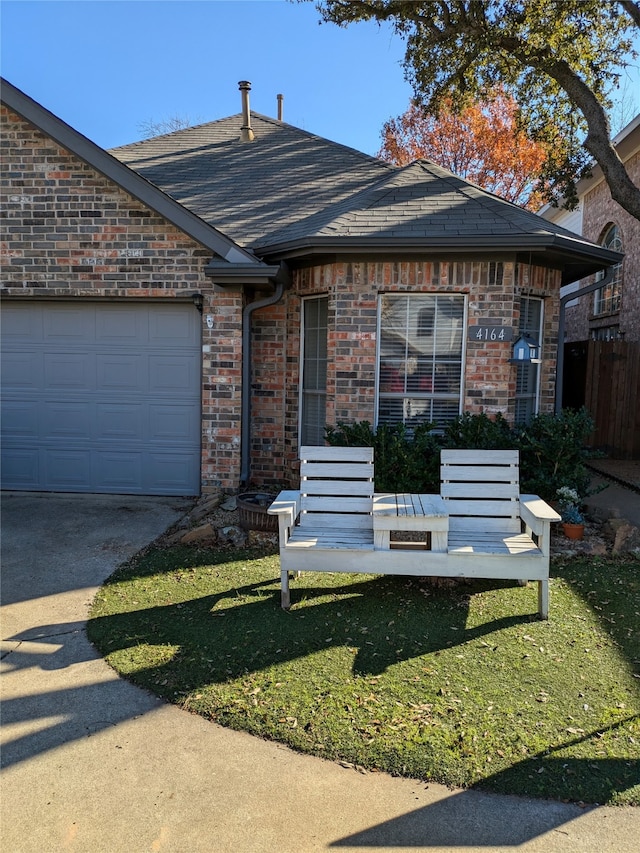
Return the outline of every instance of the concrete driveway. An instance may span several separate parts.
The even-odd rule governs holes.
[[[190,507],[192,501],[167,498],[5,493],[2,500],[2,846],[9,853],[52,853],[56,851],[208,853],[270,851],[298,853],[336,848],[356,850],[459,851],[571,851],[577,853],[625,853],[637,850],[640,809],[589,808],[459,791],[374,773],[363,774],[219,727],[169,705],[119,679],[90,646],[83,631],[88,607],[97,587],[118,565],[162,533]]]

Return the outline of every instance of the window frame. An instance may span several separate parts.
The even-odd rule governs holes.
[[[466,331],[468,323],[468,293],[441,291],[424,292],[402,291],[400,292],[379,292],[377,304],[377,319],[374,412],[374,428],[377,429],[380,423],[380,405],[386,394],[381,390],[382,346],[383,299],[426,299],[433,300],[434,323],[437,316],[437,297],[460,300],[462,305],[460,332],[460,353],[459,389],[456,398],[456,417],[462,413],[464,406],[466,371],[466,360],[467,346]],[[399,399],[408,400],[427,400],[432,413],[433,402],[444,401],[452,401],[454,395],[434,392],[409,391],[405,386]],[[422,314],[429,305],[417,308],[416,338],[425,337]],[[407,423],[405,417],[400,421],[395,421],[392,423]],[[447,421],[445,419],[437,428],[441,429]],[[427,422],[431,418],[424,418],[417,422]],[[411,425],[406,428],[411,431]]]
[[[520,319],[518,329],[518,335],[529,334],[540,344],[540,363],[523,365],[517,365],[516,388],[514,398],[514,424],[519,425],[528,423],[529,418],[537,414],[540,409],[541,365],[543,358],[543,345],[545,302],[544,297],[530,296],[520,296]],[[522,308],[526,301],[540,303],[540,314],[538,328],[534,329],[526,320],[528,312]],[[534,391],[525,393],[518,391],[518,387],[526,381],[525,372],[529,377],[533,377]],[[518,417],[519,404],[525,401],[532,401],[531,411],[527,412],[524,418]]]
[[[308,434],[303,432],[306,428],[305,417],[307,395],[311,393],[318,397],[324,397],[325,404],[324,408],[325,418],[322,428],[323,437],[319,444],[324,444],[324,429],[326,425],[327,385],[328,350],[329,308],[329,294],[317,294],[301,298],[300,329],[299,376],[298,409],[298,446],[315,444],[316,440],[310,442]],[[307,369],[306,353],[307,335],[306,321],[309,303],[324,301],[326,307],[325,346],[326,355],[325,359],[324,390],[305,388],[305,380]],[[316,439],[318,425],[316,423]]]
[[[606,286],[595,291],[593,297],[593,317],[600,317],[620,312],[623,283],[623,261],[621,261],[612,267],[613,279]],[[623,249],[623,242],[620,228],[617,224],[612,222],[607,225],[599,244],[604,247],[622,253]],[[605,272],[599,272],[596,277],[596,282],[604,278]]]

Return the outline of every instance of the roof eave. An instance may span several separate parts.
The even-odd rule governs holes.
[[[254,249],[257,255],[272,262],[277,259],[298,260],[309,260],[319,256],[406,255],[448,255],[452,256],[474,254],[493,255],[505,253],[520,255],[527,253],[532,259],[548,262],[552,260],[554,266],[563,270],[563,283],[570,283],[621,261],[624,255],[579,240],[552,234],[494,238],[493,235],[436,237],[307,237],[284,243],[261,246]]]
[[[213,284],[223,287],[230,287],[242,285],[249,285],[257,287],[273,286],[280,281],[288,282],[288,273],[286,264],[280,263],[271,265],[261,264],[232,264],[217,262],[213,260],[207,264],[204,270],[205,275],[212,280]]]

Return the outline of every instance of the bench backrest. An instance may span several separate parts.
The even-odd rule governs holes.
[[[300,453],[300,481],[301,503],[300,526],[348,528],[372,528],[372,513],[374,482],[373,447],[342,447],[302,446]]]
[[[449,530],[455,532],[465,531],[474,532],[520,532],[521,526],[519,515],[519,454],[517,450],[441,450],[441,494],[445,501],[449,512]]]

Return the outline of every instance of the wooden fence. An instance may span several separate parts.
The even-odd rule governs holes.
[[[596,429],[591,444],[604,451],[613,458],[628,459],[640,459],[640,343],[620,341],[590,341],[588,350],[585,397],[585,404],[595,421]]]

